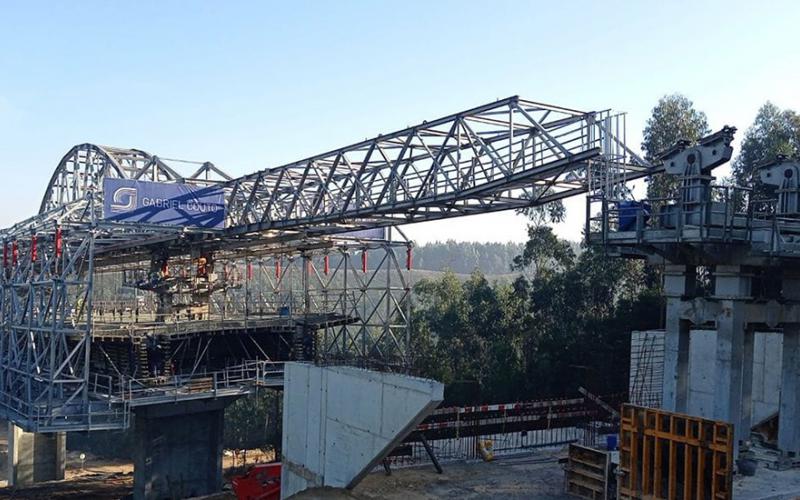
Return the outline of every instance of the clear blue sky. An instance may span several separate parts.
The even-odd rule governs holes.
[[[732,123],[743,131],[767,98],[784,107],[800,108],[800,44],[796,35],[800,24],[800,2],[641,2],[497,2],[463,0],[427,2],[126,2],[2,2],[0,15],[0,228],[35,213],[47,182],[60,157],[74,144],[87,142],[144,149],[162,156],[211,161],[235,175],[286,162],[512,94],[580,109],[610,108],[629,112],[629,143],[638,148],[641,128],[657,98],[666,93],[682,91],[707,113],[713,128]],[[412,226],[407,232],[420,241],[443,239],[504,241],[525,239],[525,218],[508,213]],[[582,222],[583,199],[571,200],[569,222],[557,228],[558,233],[577,240]]]

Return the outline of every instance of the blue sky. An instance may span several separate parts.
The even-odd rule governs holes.
[[[687,94],[708,116],[713,129],[729,123],[740,128],[740,138],[761,104],[768,99],[783,107],[800,108],[800,45],[796,33],[800,20],[800,2],[588,2],[472,2],[466,0],[427,2],[87,2],[2,2],[0,15],[0,228],[35,213],[57,160],[74,144],[87,142],[143,149],[161,156],[210,161],[236,175],[294,160],[509,95],[586,110],[610,108],[628,112],[628,142],[638,148],[644,121],[660,95],[677,91]],[[525,239],[525,218],[511,214],[495,214],[411,226],[406,232],[421,242],[438,239],[500,241]],[[559,234],[577,240],[582,223],[583,198],[570,200],[568,221],[557,228]]]

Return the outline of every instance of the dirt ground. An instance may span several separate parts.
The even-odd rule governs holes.
[[[101,459],[88,454],[85,461],[81,463],[78,452],[68,452],[64,481],[48,482],[18,489],[7,488],[4,473],[0,485],[0,500],[12,499],[41,500],[49,499],[66,500],[94,500],[123,499],[131,496],[133,485],[133,465],[131,461],[121,460]],[[227,452],[223,457],[223,467],[227,477],[253,464],[267,462],[273,460],[273,454],[265,454],[260,450],[248,450],[246,457],[240,454],[237,458]],[[235,498],[234,494],[223,494],[218,498]],[[247,465],[242,464],[245,457]]]
[[[394,500],[465,499],[480,499],[493,498],[516,499],[558,500],[574,498],[563,494],[563,471],[557,460],[557,452],[541,451],[536,453],[498,459],[490,463],[457,463],[443,464],[444,474],[437,474],[432,466],[408,468],[396,470],[388,477],[379,472],[371,474],[347,496],[319,496],[318,492],[311,491],[298,495],[297,499],[326,498],[351,498],[367,500],[379,499]]]
[[[387,477],[382,471],[370,474],[352,491],[326,489],[302,492],[296,499],[354,499],[421,500],[445,498],[471,499],[492,498],[558,500],[570,498],[561,493],[563,475],[553,452],[539,452],[514,458],[503,458],[491,463],[456,463],[444,464],[444,474],[438,475],[432,466],[396,469]],[[67,480],[40,484],[22,489],[0,488],[0,500],[15,499],[98,500],[125,498],[131,494],[133,481],[132,464],[124,461],[103,461],[89,458],[81,471],[79,459],[69,454]],[[229,491],[205,499],[224,500],[235,500],[235,495]],[[230,465],[231,457],[226,457],[226,466]]]
[[[444,473],[438,475],[431,465],[409,468],[393,469],[391,477],[380,471],[370,473],[353,491],[337,490],[328,488],[305,491],[295,497],[299,500],[409,500],[464,499],[470,500],[499,498],[508,499],[565,500],[573,498],[563,493],[563,470],[557,459],[566,451],[539,450],[535,452],[500,458],[490,463],[478,462],[443,463]],[[22,489],[0,488],[0,500],[17,499],[93,500],[124,499],[131,495],[133,482],[132,463],[123,461],[104,461],[89,457],[82,470],[76,456],[69,454],[67,480],[45,483]],[[755,476],[746,478],[738,476],[734,478],[735,497],[739,500],[778,500],[798,498],[800,490],[800,470],[784,471],[779,472],[760,468]],[[235,495],[229,490],[203,499],[207,500],[235,500]],[[228,468],[232,463],[232,457],[227,456],[224,463]],[[239,468],[226,470],[226,478],[230,474]],[[249,453],[248,462],[253,463],[253,456]]]

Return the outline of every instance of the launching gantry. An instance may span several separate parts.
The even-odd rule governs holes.
[[[758,333],[773,332],[782,334],[782,360],[772,360],[781,372],[778,380],[762,381],[781,386],[777,443],[788,465],[800,454],[800,432],[797,425],[800,408],[798,361],[800,353],[800,162],[781,156],[760,166],[755,174],[763,186],[730,186],[714,184],[713,170],[732,159],[735,128],[727,127],[693,144],[682,142],[660,155],[658,169],[677,180],[677,191],[658,198],[637,201],[621,199],[612,193],[596,193],[589,198],[586,235],[590,241],[617,255],[645,259],[664,268],[664,292],[667,299],[662,408],[734,423],[737,447],[747,445],[753,420],[754,339]],[[714,404],[704,401],[692,387],[688,360],[693,356],[713,360]],[[691,352],[698,349],[690,340],[692,330],[715,330],[716,345],[712,352]]]
[[[256,384],[280,384],[280,361],[301,358],[405,371],[411,362],[409,327],[411,244],[397,227],[404,224],[535,206],[582,193],[606,191],[652,171],[624,143],[624,116],[605,111],[585,112],[511,97],[284,165],[233,178],[213,164],[173,161],[138,150],[84,144],[74,147],[61,160],[47,188],[38,214],[0,232],[4,252],[1,303],[3,325],[0,335],[0,413],[28,431],[48,431],[126,428],[131,411],[169,401],[240,395]]]

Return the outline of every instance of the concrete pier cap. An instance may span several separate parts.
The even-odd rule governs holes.
[[[379,463],[428,415],[443,401],[444,386],[441,382],[394,373],[385,373],[344,366],[326,367],[288,362],[285,366],[283,421],[281,498],[287,498],[308,488],[321,487],[352,488]]]

